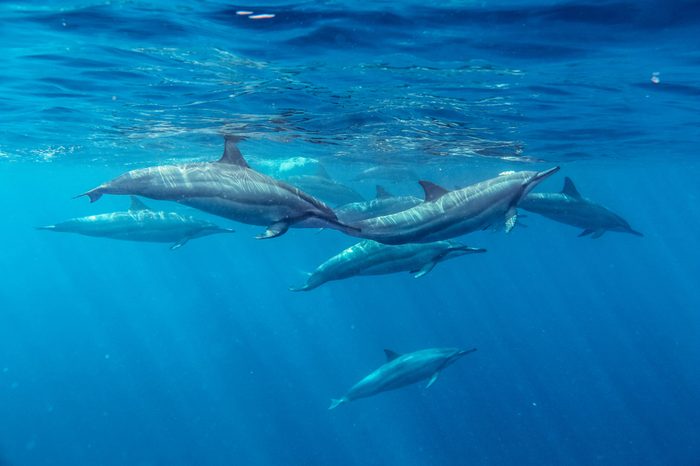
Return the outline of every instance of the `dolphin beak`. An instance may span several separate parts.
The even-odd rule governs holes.
[[[465,350],[461,350],[456,354],[459,356],[463,356],[470,353],[477,351],[477,348],[470,348],[472,349]]]
[[[644,237],[644,234],[635,230],[634,230],[630,228],[628,231],[630,233],[637,236]]]
[[[552,175],[560,170],[560,166],[557,166],[541,172],[539,172],[535,175],[531,181],[531,183],[534,182],[538,182]]]
[[[457,247],[452,249],[452,250],[457,251],[461,251],[467,253],[483,253],[487,252],[487,250],[482,248],[477,248],[465,246],[461,247]]]

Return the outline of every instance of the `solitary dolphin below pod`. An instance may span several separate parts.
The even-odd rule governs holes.
[[[359,221],[353,224],[361,231],[347,231],[348,234],[387,244],[424,243],[448,239],[495,225],[505,224],[505,231],[510,232],[517,223],[517,206],[521,199],[543,180],[559,170],[558,166],[542,172],[527,171],[503,173],[497,177],[474,184],[461,189],[450,191],[426,180],[420,182],[425,192],[425,201],[411,208],[397,213]]]
[[[438,263],[449,259],[472,253],[484,253],[485,249],[473,248],[454,241],[444,241],[429,243],[420,243],[400,245],[386,245],[369,240],[365,240],[348,248],[321,264],[309,277],[305,285],[298,288],[292,288],[291,291],[307,291],[315,288],[329,281],[343,279],[358,275],[376,275],[387,274],[405,271],[412,273],[415,278],[419,278],[430,272]]]
[[[333,399],[328,409],[332,410],[341,404],[350,402],[360,398],[369,397],[385,391],[397,389],[429,378],[426,388],[430,387],[437,379],[442,370],[463,356],[476,351],[476,348],[465,350],[454,348],[431,348],[401,355],[393,351],[385,349],[387,362],[358,382],[340,399]]]
[[[584,229],[578,236],[592,235],[592,238],[598,238],[608,231],[624,232],[643,237],[643,234],[631,228],[628,222],[618,215],[608,209],[581,196],[571,179],[566,177],[561,192],[557,193],[530,193],[521,201],[520,206],[524,209],[562,223],[582,228]]]
[[[91,236],[133,241],[174,243],[170,249],[176,249],[182,246],[191,239],[221,233],[233,233],[234,230],[220,227],[212,223],[174,212],[153,211],[134,196],[131,196],[131,205],[128,211],[114,212],[71,219],[54,225],[38,227],[38,229],[59,232],[68,232]]]
[[[267,226],[267,230],[258,239],[272,238],[284,234],[291,226],[304,227],[322,227],[343,230],[357,230],[339,222],[334,212],[325,204],[297,188],[251,169],[236,145],[239,138],[226,137],[224,154],[218,162],[204,162],[174,165],[158,166],[130,171],[81,195],[88,196],[93,203],[104,194],[131,194],[161,200],[175,201],[207,212],[243,223]]]

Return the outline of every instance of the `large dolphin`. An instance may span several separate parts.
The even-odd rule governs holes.
[[[476,348],[465,350],[454,348],[431,348],[401,355],[390,350],[384,350],[387,358],[387,362],[355,384],[342,398],[332,400],[329,409],[333,409],[342,404],[361,398],[372,396],[382,392],[399,388],[418,382],[425,379],[430,379],[426,387],[430,387],[436,380],[442,370],[463,356],[476,351]]]
[[[394,196],[387,191],[381,186],[377,185],[376,189],[377,193],[376,198],[369,201],[354,202],[343,205],[335,209],[335,213],[342,222],[348,224],[371,218],[387,215],[403,211],[422,203],[422,199],[412,196]]]
[[[219,233],[231,233],[235,230],[220,227],[212,223],[173,212],[153,211],[136,198],[132,196],[129,211],[114,212],[71,219],[54,225],[38,227],[38,229],[59,232],[68,232],[91,236],[133,241],[174,243],[170,249],[177,249],[191,239]]]
[[[89,196],[91,203],[97,200],[104,194],[131,194],[161,200],[171,200],[217,215],[244,223],[267,226],[267,230],[258,239],[272,238],[284,234],[291,226],[306,227],[323,227],[345,230],[352,229],[339,222],[334,212],[325,204],[297,188],[251,169],[236,145],[238,138],[228,136],[226,140],[224,154],[218,162],[205,162],[151,167],[130,171],[81,195]]]
[[[429,243],[419,243],[399,245],[386,245],[370,240],[364,240],[348,248],[321,264],[309,277],[306,284],[298,288],[292,288],[291,291],[307,291],[315,288],[329,281],[339,280],[358,275],[377,275],[394,273],[406,271],[414,274],[414,278],[420,278],[429,272],[440,262],[467,254],[487,252],[485,249],[468,247],[455,241],[444,241]]]
[[[563,188],[560,193],[530,193],[520,202],[519,206],[526,210],[539,214],[559,222],[578,227],[583,228],[579,236],[592,235],[592,238],[598,238],[608,231],[624,232],[643,237],[643,234],[631,228],[628,222],[618,215],[608,209],[581,196],[571,179],[566,176]]]
[[[360,231],[346,231],[351,235],[373,240],[387,244],[399,244],[437,241],[451,238],[504,223],[506,232],[511,231],[517,222],[517,206],[521,199],[540,182],[557,171],[559,166],[540,172],[529,171],[513,172],[504,172],[497,177],[474,184],[461,189],[451,191],[427,181],[420,182],[425,192],[425,201],[417,206],[397,213],[364,220],[353,223]]]

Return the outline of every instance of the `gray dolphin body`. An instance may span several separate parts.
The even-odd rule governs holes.
[[[426,379],[430,379],[426,388],[430,387],[436,380],[442,370],[463,356],[477,350],[475,348],[467,350],[455,348],[431,348],[401,355],[389,350],[384,350],[387,358],[387,362],[358,382],[340,399],[333,399],[329,409],[333,409],[340,405],[360,398],[369,397],[385,391],[397,389]]]
[[[335,209],[337,216],[343,223],[350,224],[371,218],[388,215],[403,211],[413,207],[423,202],[422,199],[412,196],[394,196],[390,194],[380,186],[377,186],[377,198],[368,201],[354,202],[343,205]]]
[[[359,275],[377,275],[401,272],[411,272],[415,278],[420,278],[432,270],[437,263],[471,253],[484,253],[485,249],[473,248],[454,241],[444,241],[429,243],[420,243],[400,245],[386,245],[370,240],[364,240],[348,248],[321,264],[309,277],[306,284],[299,288],[294,288],[290,291],[307,291],[315,288],[329,281],[339,280]]]
[[[321,227],[345,230],[351,228],[340,223],[335,214],[327,205],[297,188],[251,169],[236,146],[237,138],[227,137],[224,154],[218,162],[214,162],[159,166],[130,171],[83,194],[89,197],[92,203],[105,194],[125,194],[138,195],[154,199],[175,201],[207,212],[243,223],[267,226],[266,232],[257,238],[261,239],[276,237],[286,232],[290,226],[305,227]]]
[[[285,180],[327,203],[335,206],[355,202],[365,201],[363,196],[353,189],[334,180],[326,176],[312,175],[296,175],[285,178]]]
[[[486,228],[504,222],[506,232],[512,231],[518,217],[516,208],[521,199],[540,182],[557,171],[559,166],[548,170],[540,172],[528,171],[503,173],[497,177],[474,184],[461,189],[451,191],[426,181],[420,182],[425,191],[425,202],[414,207],[394,214],[367,219],[353,224],[361,231],[347,231],[348,234],[388,244],[422,243],[443,240]]]
[[[91,236],[133,241],[173,243],[171,249],[179,248],[191,239],[222,233],[231,233],[235,230],[220,227],[212,223],[173,212],[154,211],[147,207],[133,195],[131,206],[128,211],[108,213],[71,219],[54,225],[38,227],[38,229],[59,232],[68,232]]]
[[[556,221],[584,229],[579,236],[592,235],[592,238],[598,238],[608,231],[624,232],[643,237],[643,234],[631,228],[628,222],[618,215],[608,209],[581,196],[571,179],[566,177],[562,191],[558,193],[530,193],[519,204],[523,209],[539,214]]]

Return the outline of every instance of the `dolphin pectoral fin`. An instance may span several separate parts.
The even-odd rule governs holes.
[[[256,239],[267,239],[274,238],[280,236],[288,231],[289,227],[290,227],[289,222],[285,221],[279,221],[271,224],[263,234],[256,236]]]
[[[439,375],[439,372],[435,372],[430,379],[427,385],[426,384],[426,389],[431,387],[435,382],[437,379]]]
[[[591,237],[593,239],[597,239],[601,237],[605,232],[607,230],[601,229],[596,231],[595,231]]]
[[[304,285],[299,287],[291,287],[290,286],[289,291],[295,292],[308,291],[312,288],[307,284]]]
[[[188,242],[190,238],[189,236],[188,236],[181,239],[175,243],[170,247],[170,250],[174,250],[178,249]]]
[[[336,399],[332,399],[331,403],[328,409],[331,410],[335,409],[335,408],[341,404],[345,403],[348,401],[347,398],[343,397],[344,398]]]
[[[505,233],[510,233],[517,224],[517,211],[515,207],[511,207],[506,213],[505,228]]]
[[[420,269],[409,272],[414,274],[414,278],[420,278],[427,274],[428,273],[436,266],[436,262],[432,261],[427,263],[422,267]]]
[[[586,236],[591,234],[596,230],[586,228],[577,236],[580,237]]]

